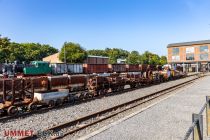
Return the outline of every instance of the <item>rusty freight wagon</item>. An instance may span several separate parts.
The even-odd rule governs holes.
[[[34,91],[33,85],[34,81],[33,79],[26,81],[23,79],[1,79],[0,82],[0,113],[5,112],[7,112],[8,115],[14,115],[18,113],[18,107],[25,107],[32,111],[33,107]]]
[[[127,65],[126,66],[127,72],[136,72],[140,71],[140,65],[138,64],[129,64]]]
[[[52,70],[52,74],[55,75],[70,74],[79,74],[83,73],[83,65],[81,64],[77,64],[61,63],[52,63],[51,65],[50,63]]]
[[[105,73],[109,72],[108,65],[109,64],[83,64],[84,73],[86,74],[101,73]]]
[[[115,72],[119,73],[122,72],[126,72],[126,64],[110,64],[108,65],[109,69],[109,72],[112,72],[110,73]]]

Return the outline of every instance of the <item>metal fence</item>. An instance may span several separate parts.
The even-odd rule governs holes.
[[[189,128],[185,135],[184,140],[188,140],[192,132],[193,133],[193,137],[192,135],[193,140],[202,140],[204,139],[203,130],[203,117],[202,113],[203,115],[205,108],[206,110],[206,122],[207,132],[207,136],[210,136],[210,96],[207,96],[206,99],[206,101],[198,114],[193,113],[192,116],[192,124]]]

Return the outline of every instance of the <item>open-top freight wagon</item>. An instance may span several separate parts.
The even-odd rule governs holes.
[[[182,73],[178,71],[163,70],[157,67],[146,65],[139,65],[139,67],[136,66],[132,67],[132,70],[139,69],[139,71],[133,72],[127,72],[115,73],[88,74],[69,75],[51,76],[31,77],[13,78],[0,79],[0,112],[6,113],[10,115],[15,115],[19,110],[28,111],[37,109],[37,106],[46,105],[52,107],[56,105],[60,105],[67,102],[70,102],[76,99],[84,99],[103,94],[107,94],[111,92],[123,91],[125,86],[128,85],[132,88],[140,87],[140,86],[149,84],[158,83],[169,80],[175,78],[179,78],[184,77]]]

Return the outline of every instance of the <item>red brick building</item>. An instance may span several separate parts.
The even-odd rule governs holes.
[[[168,63],[172,65],[174,67],[176,67],[176,65],[181,64],[184,68],[185,71],[193,72],[196,71],[209,70],[210,66],[210,56],[209,52],[210,46],[210,40],[204,40],[202,41],[194,41],[190,42],[176,43],[170,44],[167,46],[168,52]]]

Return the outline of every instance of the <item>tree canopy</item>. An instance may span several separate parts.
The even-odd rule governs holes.
[[[87,50],[87,51],[82,47],[79,44],[71,42],[65,42],[63,45],[59,54],[59,59],[63,61],[64,63],[64,48],[65,50],[66,58],[66,62],[69,63],[83,63],[85,58],[89,55],[104,56],[109,57],[109,63],[112,64],[117,63],[117,59],[126,59],[127,64],[146,64],[163,65],[167,63],[167,57],[165,56],[160,56],[156,54],[146,51],[142,54],[141,54],[137,51],[133,51],[129,52],[129,51],[117,48],[111,48],[99,49]],[[9,38],[0,36],[0,63],[11,62],[13,62],[17,60],[21,62],[25,61],[28,62],[37,60],[41,60],[45,57],[53,54],[58,52],[58,50],[51,46],[47,44],[33,43],[21,43],[11,42]]]
[[[141,62],[141,57],[138,51],[133,51],[128,55],[127,59],[127,63],[130,64],[140,64]]]
[[[28,61],[26,62],[37,60],[41,60],[45,57],[58,52],[58,50],[49,45],[45,44],[33,43],[20,43],[10,42],[10,40],[9,38],[0,36],[0,61],[1,63],[8,62],[13,62],[17,60],[21,62],[24,61]]]
[[[160,56],[156,54],[152,53],[148,51],[146,51],[142,54],[138,54],[140,53],[137,51],[132,51],[130,52],[122,49],[114,48],[107,48],[104,50],[89,50],[87,51],[88,55],[92,55],[107,56],[109,57],[109,63],[114,64],[112,63],[117,63],[117,59],[126,59],[126,62],[129,64],[150,64],[159,65],[163,65],[167,63],[167,59],[166,56]]]
[[[65,58],[64,53],[66,56],[66,62],[69,63],[83,63],[83,62],[87,57],[87,53],[84,48],[79,45],[81,44],[78,44],[70,42],[65,42],[61,50],[59,55],[59,59],[63,61],[64,62],[65,62]]]

